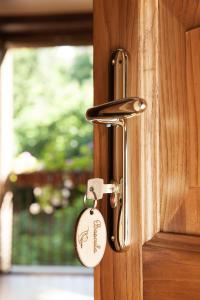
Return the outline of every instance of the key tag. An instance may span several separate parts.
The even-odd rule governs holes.
[[[100,211],[96,208],[97,204],[97,200],[94,200],[94,206],[86,209],[82,211],[77,221],[75,237],[76,249],[79,259],[82,264],[87,267],[94,267],[98,265],[103,257],[105,251],[107,236],[107,232],[105,222],[103,217]],[[85,194],[84,201],[85,205],[87,198]]]

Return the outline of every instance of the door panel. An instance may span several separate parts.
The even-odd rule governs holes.
[[[172,1],[161,0],[159,3],[159,37],[160,55],[159,59],[160,63],[160,135],[160,170],[161,180],[160,185],[161,193],[160,197],[161,207],[161,230],[175,232],[185,232],[185,218],[183,214],[180,214],[180,209],[184,199],[186,190],[187,169],[186,168],[186,147],[187,129],[186,100],[187,102],[186,91],[185,36],[185,30],[184,26],[177,16]]]
[[[200,241],[199,237],[165,233],[159,233],[150,241],[145,244],[143,248],[143,262],[144,294],[144,299],[153,300],[196,300],[200,299]]]
[[[186,34],[186,61],[187,83],[187,103],[188,121],[187,154],[188,176],[188,190],[186,196],[185,202],[186,220],[186,233],[199,234],[200,232],[200,164],[200,28],[199,28],[188,31]]]
[[[199,142],[198,137],[199,133],[197,120],[196,116],[199,110],[199,103],[198,87],[200,67],[199,62],[200,54],[198,30],[191,30],[191,28],[196,27],[200,24],[200,1],[169,1],[161,0],[159,3],[159,22],[160,70],[160,170],[161,180],[160,184],[161,192],[161,230],[168,232],[172,232],[194,234],[200,234],[200,224],[198,217],[200,208],[198,202],[199,189],[198,176],[199,169],[198,154]]]
[[[112,52],[118,48],[125,48],[129,54],[129,85],[128,96],[138,96],[146,100],[148,106],[146,112],[140,117],[130,121],[128,125],[128,138],[129,160],[131,167],[130,179],[132,194],[132,245],[127,253],[116,253],[107,246],[105,255],[101,263],[95,270],[95,300],[137,300],[193,299],[197,300],[200,294],[199,282],[199,236],[193,237],[188,234],[200,235],[200,214],[199,189],[200,185],[199,156],[199,132],[198,128],[199,104],[199,78],[200,74],[199,53],[199,29],[191,30],[200,26],[200,1],[189,0],[185,1],[179,0],[117,0],[113,1],[101,0],[94,0],[94,97],[96,105],[107,102],[112,93],[112,89],[109,70],[110,59]],[[109,179],[108,142],[108,130],[102,126],[95,126],[94,145],[95,176],[103,177],[107,183]],[[100,206],[109,228],[109,204],[105,197]],[[171,295],[167,292],[171,288]]]
[[[170,233],[160,233],[155,236],[143,246],[143,292],[145,300],[172,300],[185,299],[198,300],[200,296],[200,251],[200,233],[199,170],[199,105],[200,53],[199,28],[193,29],[200,26],[200,1],[170,1],[160,0],[158,9],[159,19],[159,74],[160,94],[159,99],[160,117],[160,125],[159,129],[160,135],[160,177],[161,231]]]
[[[186,62],[187,84],[187,107],[189,119],[188,122],[188,135],[189,135],[187,148],[188,156],[188,182],[189,188],[200,188],[200,142],[199,144],[200,138],[200,84],[199,80],[200,76],[200,27],[187,32],[186,35]]]

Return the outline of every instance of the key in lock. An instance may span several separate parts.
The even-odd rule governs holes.
[[[104,184],[104,180],[101,178],[91,178],[93,179],[89,179],[87,183],[87,193],[86,191],[87,197],[88,199],[97,200],[98,200],[102,199],[104,194],[119,194],[120,192],[120,185],[114,182],[109,184]]]

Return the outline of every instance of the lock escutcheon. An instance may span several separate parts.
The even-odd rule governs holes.
[[[128,158],[127,119],[137,116],[144,112],[147,106],[147,104],[145,100],[138,97],[127,97],[127,74],[128,56],[125,50],[119,48],[115,53],[112,62],[114,69],[114,100],[91,108],[86,113],[86,119],[92,123],[103,124],[108,127],[113,125],[113,156],[113,180],[119,187],[118,193],[111,193],[110,200],[110,204],[113,209],[113,223],[112,234],[109,236],[114,249],[117,251],[124,251],[128,249],[131,243],[131,197],[128,185],[128,179],[130,175]],[[122,167],[117,165],[122,161]]]

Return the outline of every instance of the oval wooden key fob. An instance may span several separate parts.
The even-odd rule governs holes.
[[[94,267],[99,264],[104,254],[106,245],[107,235],[106,227],[104,219],[101,213],[98,209],[94,208],[86,208],[80,215],[77,221],[76,230],[75,240],[76,244],[76,248],[79,259],[82,264],[87,267]]]

